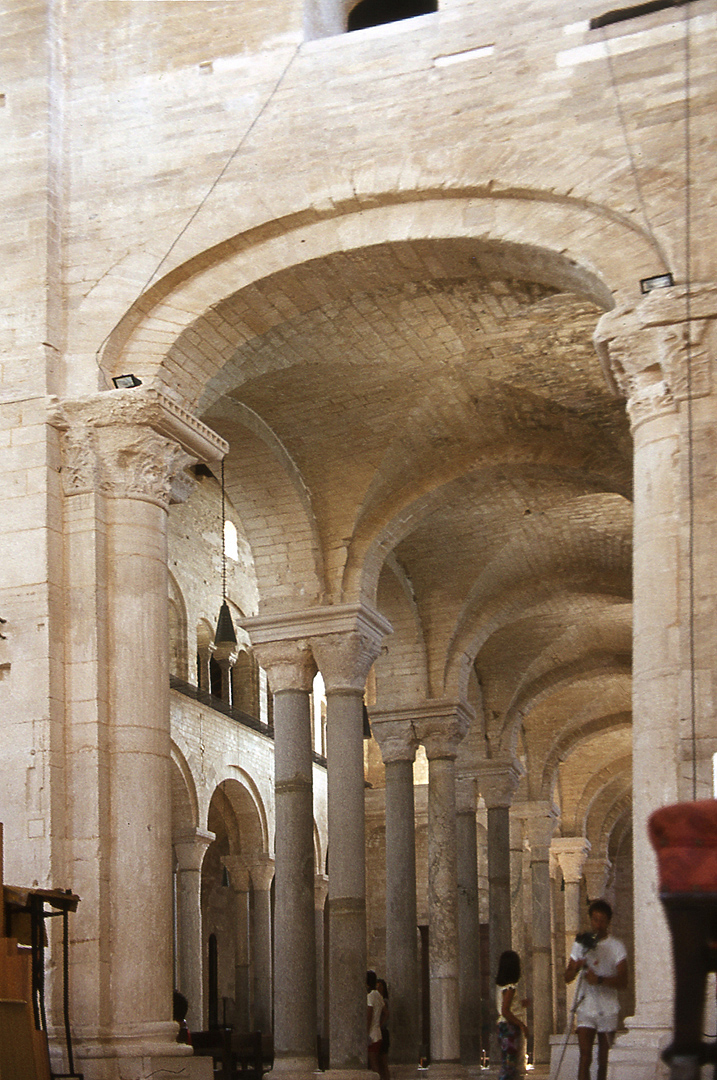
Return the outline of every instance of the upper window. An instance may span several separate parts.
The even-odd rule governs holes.
[[[361,0],[349,12],[347,30],[352,31],[432,13],[438,11],[438,0]]]

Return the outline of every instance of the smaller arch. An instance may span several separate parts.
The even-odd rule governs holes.
[[[314,850],[314,871],[315,875],[319,875],[323,873],[322,867],[326,865],[326,860],[325,856],[322,852],[321,837],[315,820],[313,824]]]
[[[177,745],[172,741],[170,748],[170,756],[172,764],[171,775],[172,803],[172,832],[175,837],[186,829],[193,829],[197,827],[199,822],[199,807],[196,786],[187,760]]]
[[[631,727],[631,714],[628,710],[604,715],[598,710],[596,714],[582,717],[560,731],[546,757],[543,769],[539,798],[549,800],[554,789],[560,762],[576,750],[577,745],[594,735],[614,729]]]
[[[186,605],[182,591],[172,572],[168,569],[168,598],[170,658],[170,674],[187,681],[189,664],[188,653],[188,621]]]
[[[230,764],[227,768],[227,775],[219,784],[217,790],[221,789],[231,808],[236,820],[239,838],[235,852],[270,854],[270,833],[266,809],[259,789],[253,778],[241,767]]]

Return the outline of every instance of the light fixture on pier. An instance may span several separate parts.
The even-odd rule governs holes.
[[[119,389],[132,388],[142,385],[142,381],[133,374],[127,374],[116,377],[113,377],[112,380],[114,387]]]

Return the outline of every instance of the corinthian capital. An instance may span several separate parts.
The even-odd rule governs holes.
[[[488,808],[510,806],[521,779],[525,771],[517,760],[508,754],[480,762],[476,772],[476,779],[478,790]]]
[[[63,486],[67,496],[95,491],[113,498],[135,498],[153,502],[164,507],[186,499],[193,486],[185,468],[199,460],[217,461],[228,451],[228,444],[200,422],[156,390],[149,388],[144,390],[118,390],[53,404],[49,414],[49,423],[61,432]]]
[[[677,408],[690,392],[693,397],[708,395],[712,390],[711,362],[717,347],[717,286],[701,284],[690,286],[689,294],[686,286],[654,290],[638,303],[625,303],[600,317],[593,340],[607,378],[615,390],[627,399],[627,407],[633,429],[646,420]]]

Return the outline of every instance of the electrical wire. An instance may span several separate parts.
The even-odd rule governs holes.
[[[692,314],[691,294],[692,286],[692,220],[691,109],[691,51],[689,6],[685,10],[684,59],[684,112],[685,202],[684,206],[685,224],[685,303],[686,347],[686,378],[688,494],[688,568],[690,688],[690,729],[692,760],[692,790],[693,800],[697,800],[697,717],[695,655],[695,567],[694,534],[695,515],[694,506],[694,445],[691,324]]]
[[[232,151],[219,172],[184,225],[177,234],[127,310],[132,308],[149,287],[179,242],[197,217],[243,147],[246,141],[274,98],[301,48],[302,42],[299,41],[278,78],[258,112]],[[96,351],[96,359],[99,364],[100,353],[125,316],[123,315],[106,335]]]
[[[632,177],[640,209],[648,235],[661,260],[664,269],[669,272],[670,268],[661,250],[650,221],[629,136],[618,85],[615,75],[612,54],[610,48],[610,40],[607,36],[605,27],[600,25],[601,36],[605,49],[611,85],[615,98],[616,110],[626,149]]]

